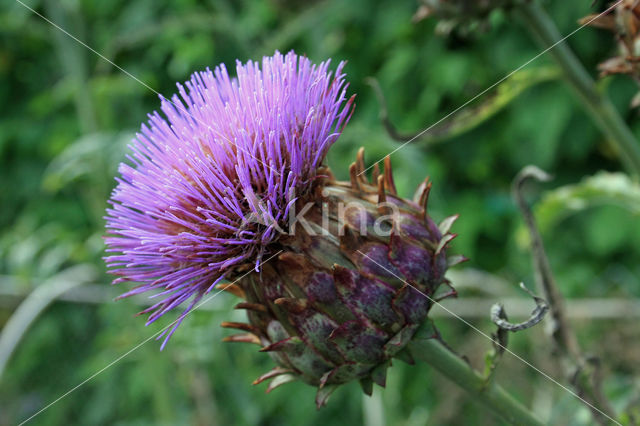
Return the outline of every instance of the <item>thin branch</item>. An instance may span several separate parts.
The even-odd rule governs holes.
[[[372,77],[367,77],[365,81],[373,90],[380,105],[379,116],[380,120],[389,136],[392,139],[399,142],[407,142],[412,141],[422,135],[419,133],[411,134],[407,134],[399,132],[389,118],[386,99],[378,81]]]
[[[380,105],[379,115],[383,126],[391,139],[405,143],[420,141],[424,145],[434,144],[461,135],[481,125],[506,107],[523,92],[536,85],[559,78],[560,72],[556,67],[541,67],[526,70],[520,67],[474,97],[458,108],[441,118],[425,129],[416,134],[405,134],[398,131],[389,118],[386,100],[383,92],[377,80],[371,77],[365,80],[373,89]],[[485,97],[482,101],[474,102],[481,96]]]
[[[551,180],[551,176],[542,170],[534,166],[526,166],[514,179],[512,190],[513,196],[523,216],[530,235],[532,255],[536,281],[539,288],[543,291],[551,312],[551,335],[557,349],[556,353],[571,362],[563,364],[573,366],[565,372],[579,395],[591,404],[609,415],[613,415],[614,411],[601,389],[601,381],[598,369],[599,363],[588,362],[586,356],[582,353],[575,335],[567,318],[564,300],[553,275],[549,261],[544,248],[543,242],[530,207],[524,198],[523,187],[528,180],[533,179],[543,182]],[[603,425],[608,424],[607,419],[597,410],[591,409],[594,420]]]

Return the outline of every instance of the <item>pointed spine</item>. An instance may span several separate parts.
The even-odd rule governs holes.
[[[259,335],[261,334],[260,330],[256,327],[249,324],[236,322],[222,322],[221,327],[225,328],[229,328],[236,329],[249,332],[255,334],[255,335]]]
[[[266,389],[266,393],[269,393],[278,387],[284,384],[297,380],[297,377],[292,374],[283,374],[277,376],[273,378],[269,384],[268,388]]]
[[[295,314],[299,314],[303,312],[307,309],[308,305],[307,301],[303,299],[289,298],[278,298],[273,302],[277,305],[283,308],[289,312]]]
[[[349,168],[350,180],[351,185],[352,189],[357,190],[355,191],[360,191],[362,190],[360,184],[360,179],[358,176],[357,168],[356,163],[352,163]]]
[[[225,283],[223,284],[218,284],[217,288],[221,290],[221,291],[225,291],[230,293],[240,298],[246,299],[246,295],[243,289],[237,285],[232,283]]]
[[[421,196],[425,189],[429,179],[425,179],[418,185],[415,191],[413,196],[412,201],[418,204],[420,204]]]
[[[253,381],[253,385],[256,385],[261,383],[265,381],[266,380],[285,374],[290,374],[295,372],[293,370],[280,367],[276,367],[274,368],[268,372],[262,375]]]
[[[384,160],[384,168],[385,172],[384,172],[386,188],[392,195],[397,195],[397,191],[394,183],[392,167],[391,163],[390,156],[386,156]]]
[[[424,182],[424,187],[421,194],[419,198],[419,204],[422,208],[423,212],[423,214],[426,218],[427,212],[429,197],[432,185],[433,184],[429,181],[429,177],[427,177]]]
[[[378,177],[380,176],[380,168],[378,163],[376,163],[373,165],[372,174],[372,182],[374,182],[374,183],[378,181]]]
[[[436,256],[440,254],[445,247],[455,238],[456,238],[458,234],[447,234],[442,237],[436,249],[435,254]]]
[[[373,382],[371,378],[372,377],[367,377],[360,379],[360,381],[359,382],[361,386],[363,391],[366,395],[371,396],[373,391]]]
[[[297,351],[303,344],[302,340],[298,336],[293,336],[277,342],[275,342],[260,349],[259,352],[264,352]]]
[[[455,214],[457,215],[450,216],[444,219],[438,226],[440,233],[443,235],[447,234],[450,230],[452,226],[459,217],[459,214]]]
[[[335,385],[328,385],[318,389],[316,396],[316,406],[318,410],[327,403],[330,396],[335,390],[339,386]]]
[[[266,306],[258,303],[254,303],[242,302],[243,303],[239,303],[233,308],[236,309],[241,310],[241,309],[264,313],[268,312],[268,310]]]
[[[261,346],[262,343],[259,337],[251,333],[247,333],[243,334],[238,334],[227,336],[222,339],[223,342],[228,342],[249,343],[256,344]]]
[[[357,176],[359,179],[360,183],[365,184],[365,185],[369,183],[366,176],[365,172],[364,151],[365,153],[364,147],[360,147],[357,153],[356,160],[356,166]]]
[[[449,289],[450,290],[446,292],[438,295],[434,300],[437,302],[439,302],[445,299],[450,297],[457,298],[458,294],[458,293],[454,287],[452,286],[450,281],[444,279],[443,284],[446,285]]]
[[[447,268],[450,268],[464,262],[468,261],[469,259],[463,255],[453,255],[447,258]]]
[[[386,195],[385,188],[384,175],[380,175],[377,179],[378,200],[378,204],[386,202]]]
[[[391,361],[387,361],[374,368],[371,374],[371,378],[373,382],[377,384],[381,387],[386,387],[386,382],[387,368],[391,365]]]

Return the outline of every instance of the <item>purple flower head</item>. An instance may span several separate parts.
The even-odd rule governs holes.
[[[272,57],[264,57],[261,65],[255,62],[236,63],[237,78],[230,78],[224,65],[194,74],[185,85],[177,85],[179,94],[168,100],[161,96],[163,116],[154,111],[130,147],[129,164],[121,164],[118,179],[107,208],[107,265],[111,273],[119,277],[114,282],[132,281],[140,284],[120,297],[151,291],[158,302],[141,313],[150,313],[147,325],[167,312],[187,302],[187,306],[166,336],[164,345],[192,307],[219,282],[248,266],[258,269],[263,255],[278,237],[278,226],[287,223],[290,205],[309,190],[329,148],[338,138],[352,111],[353,97],[347,100],[343,69],[344,63],[339,64],[334,75],[329,70],[329,61],[316,65],[290,51],[285,57],[277,51]]]

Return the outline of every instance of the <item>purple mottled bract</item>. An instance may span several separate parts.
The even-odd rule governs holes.
[[[127,163],[122,163],[107,213],[107,265],[110,272],[118,277],[114,282],[132,281],[139,284],[121,297],[152,291],[158,302],[141,313],[149,313],[148,324],[181,304],[187,306],[171,329],[165,331],[163,347],[189,310],[220,281],[231,276],[241,267],[258,268],[270,244],[278,239],[277,225],[286,223],[290,206],[312,186],[329,148],[337,140],[353,109],[353,97],[347,99],[343,69],[344,63],[340,63],[333,74],[329,69],[329,60],[317,65],[293,52],[283,55],[277,52],[271,57],[264,57],[262,62],[236,63],[236,78],[230,77],[224,65],[193,74],[170,100],[161,97],[163,116],[154,111],[131,145]]]

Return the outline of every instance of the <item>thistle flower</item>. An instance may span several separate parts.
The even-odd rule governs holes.
[[[247,311],[248,323],[224,322],[223,327],[243,330],[226,341],[255,343],[272,356],[278,366],[255,381],[272,380],[268,390],[292,380],[301,380],[318,388],[317,405],[323,405],[334,388],[343,383],[359,379],[365,392],[370,394],[374,382],[384,387],[386,370],[394,357],[413,362],[405,347],[426,317],[448,266],[446,245],[456,236],[448,232],[455,217],[448,218],[438,227],[426,212],[431,184],[426,180],[420,184],[412,201],[397,195],[389,158],[385,159],[383,175],[376,163],[371,183],[366,176],[363,149],[349,169],[350,182],[337,181],[323,161],[328,149],[335,142],[352,113],[353,97],[347,99],[342,62],[333,76],[328,70],[329,61],[316,66],[292,53],[264,58],[261,69],[256,63],[237,64],[237,79],[231,79],[223,67],[194,75],[185,88],[178,86],[183,102],[176,96],[161,105],[168,121],[153,113],[132,146],[131,165],[121,165],[119,183],[112,197],[107,219],[110,272],[120,276],[115,282],[133,281],[141,284],[123,296],[156,290],[163,299],[142,313],[150,313],[149,323],[182,304],[189,303],[165,339],[165,343],[194,304],[216,286],[245,299],[235,307]]]
[[[161,97],[165,118],[154,112],[131,145],[130,164],[122,164],[107,212],[107,252],[112,253],[106,260],[110,273],[120,277],[113,282],[133,281],[141,284],[121,297],[157,290],[158,302],[141,313],[149,313],[148,325],[169,311],[189,301],[188,305],[173,328],[167,334],[164,344],[191,308],[221,280],[232,277],[252,265],[258,270],[262,257],[278,236],[275,225],[286,221],[291,202],[310,191],[328,149],[338,137],[352,110],[353,98],[346,100],[346,87],[342,71],[344,63],[339,64],[334,75],[328,71],[329,61],[316,66],[308,59],[291,52],[284,56],[278,53],[262,60],[262,69],[256,62],[236,63],[237,78],[230,78],[224,65],[194,74],[170,100]]]

